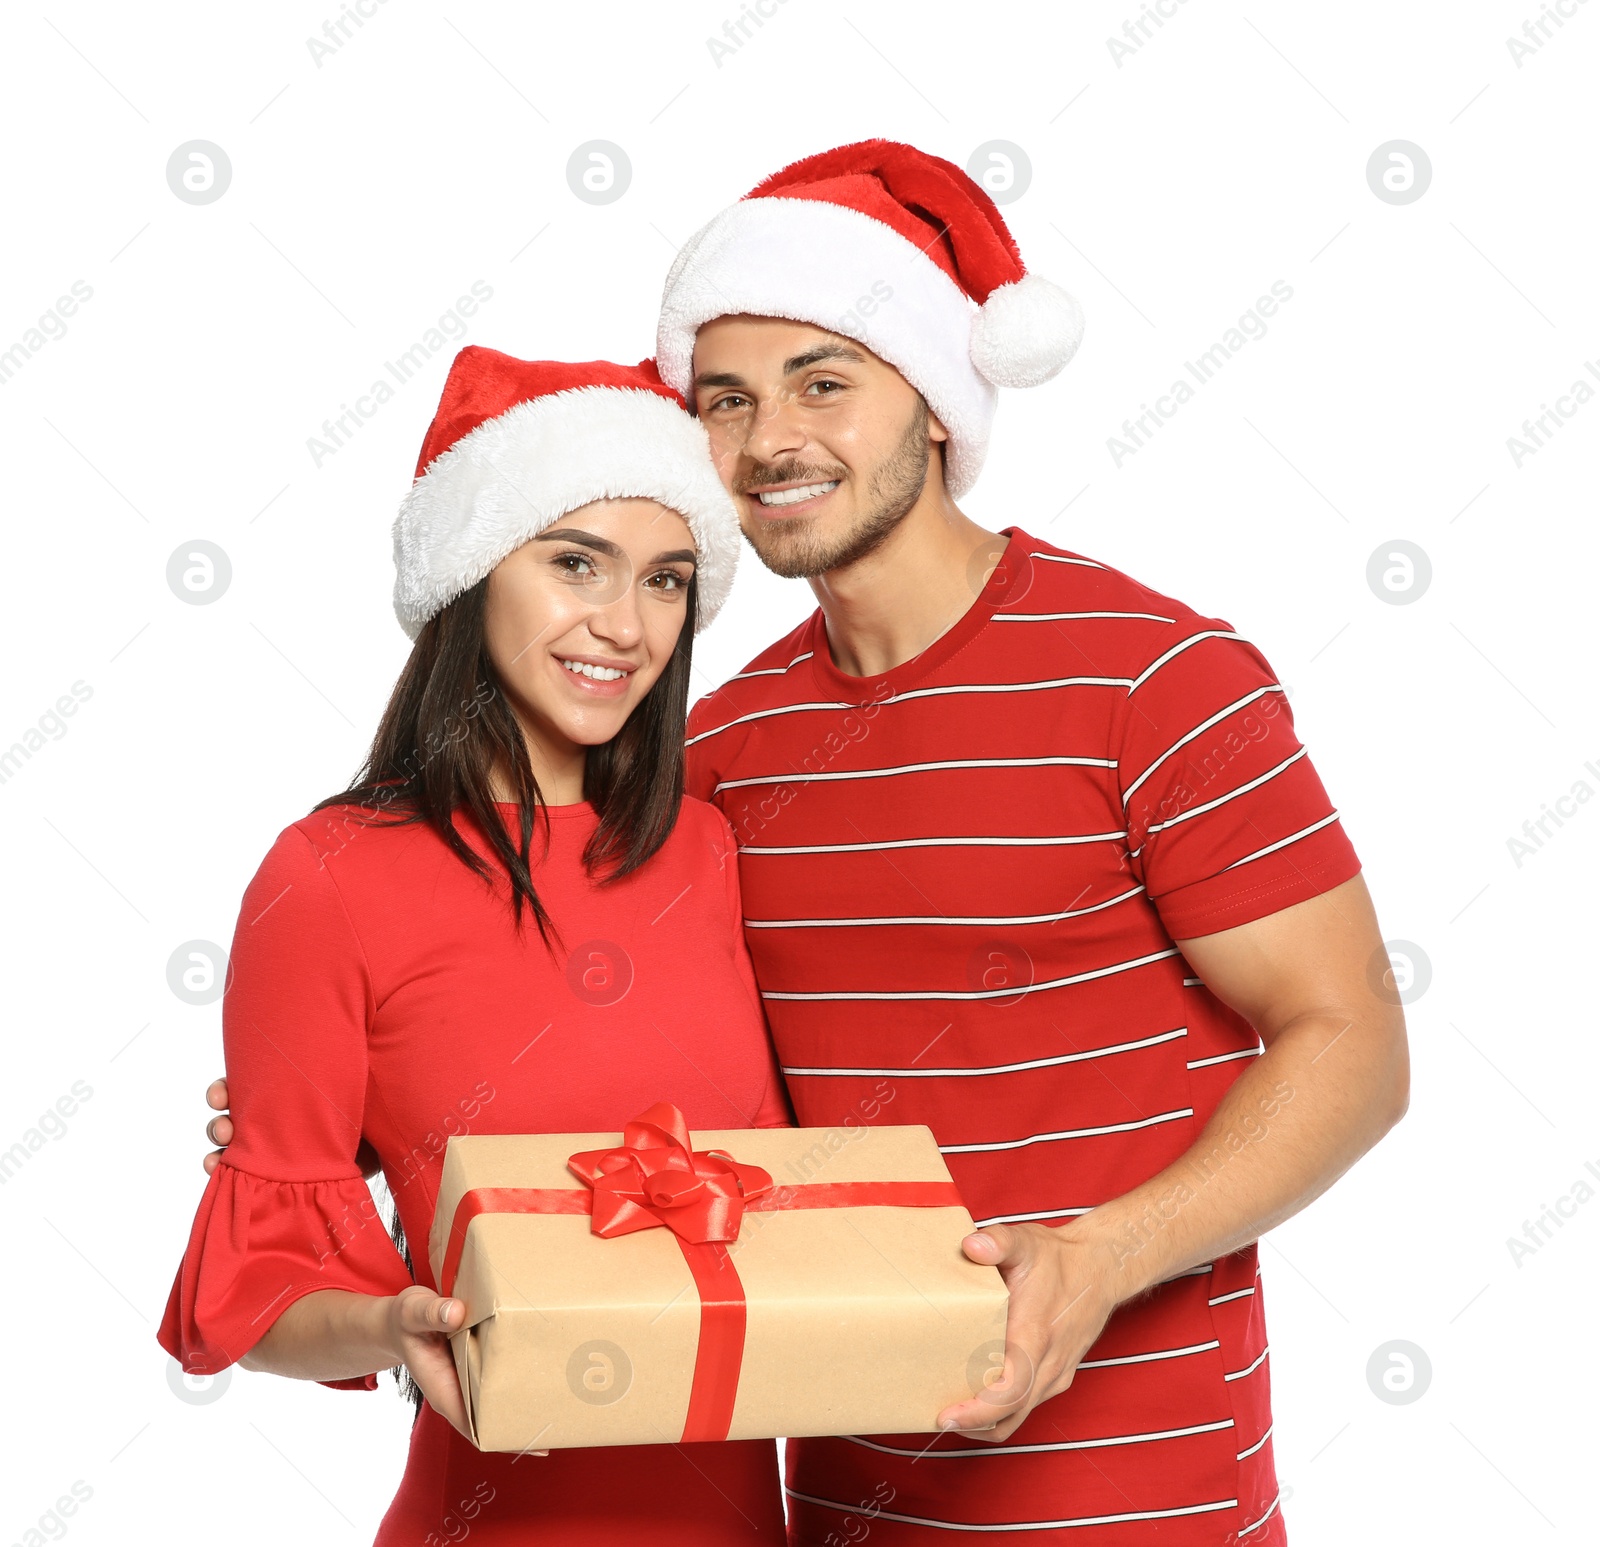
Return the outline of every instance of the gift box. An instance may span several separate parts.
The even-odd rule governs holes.
[[[973,1227],[928,1128],[920,1126],[689,1131],[676,1108],[662,1102],[615,1134],[453,1136],[448,1140],[429,1250],[435,1285],[466,1303],[467,1323],[450,1338],[475,1444],[485,1452],[826,1434],[934,1432],[939,1411],[982,1390],[1002,1363],[1008,1294],[998,1270],[966,1259],[959,1242]]]

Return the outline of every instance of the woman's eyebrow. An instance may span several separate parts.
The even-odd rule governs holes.
[[[559,528],[537,534],[533,541],[569,541],[618,559],[625,558],[624,552],[618,545],[597,535],[577,529]],[[651,562],[657,564],[669,562],[680,562],[697,563],[697,555],[693,549],[679,549],[659,553]]]
[[[590,533],[577,529],[560,528],[536,534],[535,541],[570,541],[615,558],[623,557],[623,550],[611,541]]]

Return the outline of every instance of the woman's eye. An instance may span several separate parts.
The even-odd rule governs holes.
[[[647,584],[672,595],[685,589],[687,584],[686,578],[674,571],[664,571],[652,576]]]
[[[594,570],[593,560],[588,555],[578,552],[565,552],[556,556],[554,560],[555,565],[566,574],[580,578],[587,578]]]

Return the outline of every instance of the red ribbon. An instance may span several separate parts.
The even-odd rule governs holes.
[[[583,1188],[477,1188],[463,1194],[456,1207],[440,1273],[440,1295],[451,1295],[471,1221],[485,1213],[590,1214],[593,1234],[611,1237],[665,1225],[673,1234],[694,1277],[701,1303],[701,1322],[683,1442],[726,1440],[738,1389],[746,1322],[744,1289],[724,1243],[738,1240],[743,1213],[858,1206],[960,1207],[962,1199],[952,1182],[877,1182],[805,1183],[777,1188],[764,1168],[739,1162],[722,1151],[692,1151],[686,1119],[672,1103],[657,1103],[626,1125],[621,1146],[570,1155],[568,1168],[590,1185]]]

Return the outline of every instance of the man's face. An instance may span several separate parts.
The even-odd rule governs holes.
[[[743,532],[768,568],[785,577],[809,577],[845,567],[879,547],[929,487],[942,484],[942,459],[930,456],[930,444],[948,437],[917,391],[892,367],[857,342],[808,324],[743,315],[722,317],[700,327],[696,338],[690,401],[709,434],[716,467],[739,507]]]

